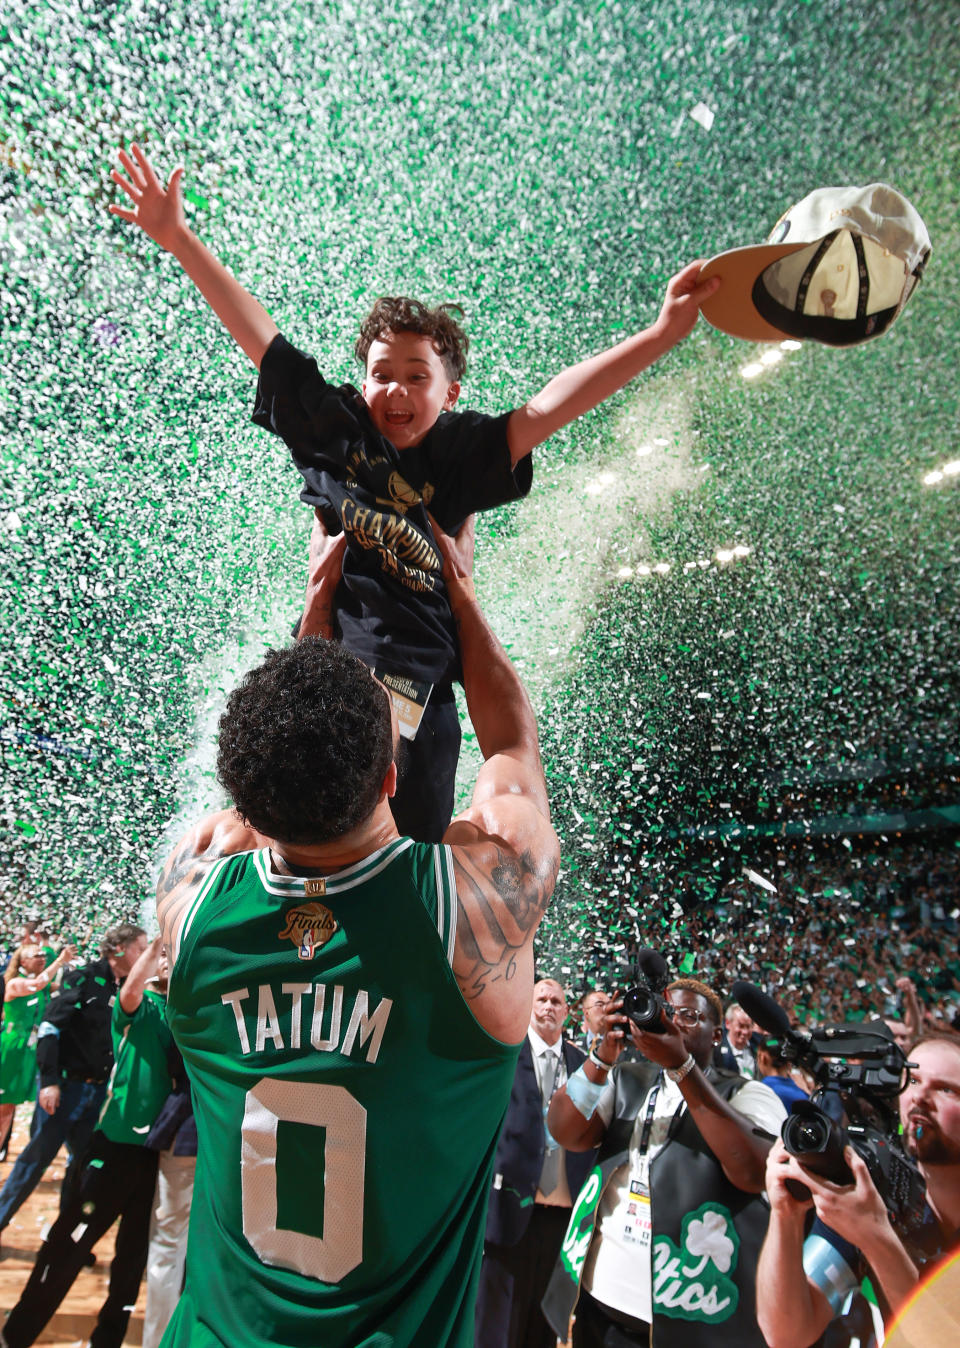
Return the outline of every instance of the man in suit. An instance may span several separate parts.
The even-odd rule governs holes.
[[[761,1043],[760,1036],[754,1036],[755,1025],[750,1016],[735,1002],[730,1002],[725,1013],[723,1038],[719,1048],[719,1061],[716,1065],[727,1071],[733,1071],[746,1078],[754,1080],[757,1076],[756,1041]]]
[[[577,1194],[593,1162],[594,1152],[568,1153],[546,1132],[545,1117],[552,1095],[585,1060],[584,1052],[561,1037],[568,1008],[563,987],[551,978],[536,983],[530,1025],[521,1049],[511,1096],[497,1148],[476,1311],[476,1348],[555,1348],[556,1338],[539,1308],[570,1217],[572,1197]]]
[[[596,988],[584,994],[580,1002],[582,1021],[580,1045],[586,1054],[602,1039],[604,1032],[603,1014],[609,996]]]

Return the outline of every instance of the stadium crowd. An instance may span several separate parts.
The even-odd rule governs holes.
[[[917,991],[924,1024],[953,1023],[960,1013],[960,958],[957,953],[960,881],[960,852],[954,842],[929,843],[924,840],[881,848],[862,846],[862,855],[848,856],[838,845],[833,855],[810,857],[781,853],[753,863],[726,885],[716,901],[703,901],[652,929],[647,923],[613,948],[596,944],[576,967],[572,980],[580,992],[597,983],[617,987],[639,945],[656,944],[677,972],[694,972],[726,995],[735,979],[749,979],[780,1001],[797,1024],[902,1016],[904,991],[897,981],[907,977]],[[661,897],[641,892],[630,901],[630,912],[656,911]],[[625,931],[637,925],[622,913],[613,919],[614,930]]]

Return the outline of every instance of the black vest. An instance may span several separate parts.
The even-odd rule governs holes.
[[[755,1304],[756,1268],[770,1213],[763,1196],[742,1191],[731,1184],[697,1128],[687,1109],[672,1123],[667,1142],[650,1165],[653,1234],[651,1252],[653,1299],[652,1347],[713,1348],[734,1343],[740,1348],[766,1348],[757,1323]],[[614,1069],[615,1099],[614,1114],[593,1168],[576,1200],[560,1256],[543,1302],[544,1315],[562,1340],[579,1293],[580,1278],[593,1235],[599,1199],[611,1177],[628,1160],[630,1140],[641,1108],[659,1070],[648,1063],[625,1063]],[[744,1078],[707,1068],[706,1075],[721,1098],[727,1100],[744,1085]]]

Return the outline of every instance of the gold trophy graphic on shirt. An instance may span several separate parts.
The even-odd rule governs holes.
[[[318,902],[309,902],[297,905],[286,913],[286,926],[278,933],[278,940],[289,939],[297,946],[299,960],[311,960],[316,950],[328,942],[338,929],[338,924],[329,909]]]

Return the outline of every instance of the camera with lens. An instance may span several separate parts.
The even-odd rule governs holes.
[[[795,1101],[781,1131],[784,1147],[810,1173],[841,1186],[854,1184],[854,1177],[842,1153],[848,1143],[863,1160],[896,1230],[908,1249],[924,1253],[920,1232],[923,1225],[926,1185],[917,1163],[904,1149],[900,1138],[897,1098],[906,1083],[908,1062],[882,1022],[848,1025],[827,1025],[812,1032],[790,1031],[776,1041],[780,1054],[789,1061],[795,1061],[813,1076],[817,1086],[810,1100]],[[829,1092],[839,1096],[847,1122],[844,1128],[821,1107]],[[787,1187],[797,1199],[810,1198],[810,1190],[797,1180],[786,1180]]]
[[[665,961],[658,951],[647,948],[637,954],[634,985],[622,994],[622,1012],[642,1031],[661,1034],[665,1032],[661,1014],[673,1018],[673,1007],[661,996],[671,980]]]

